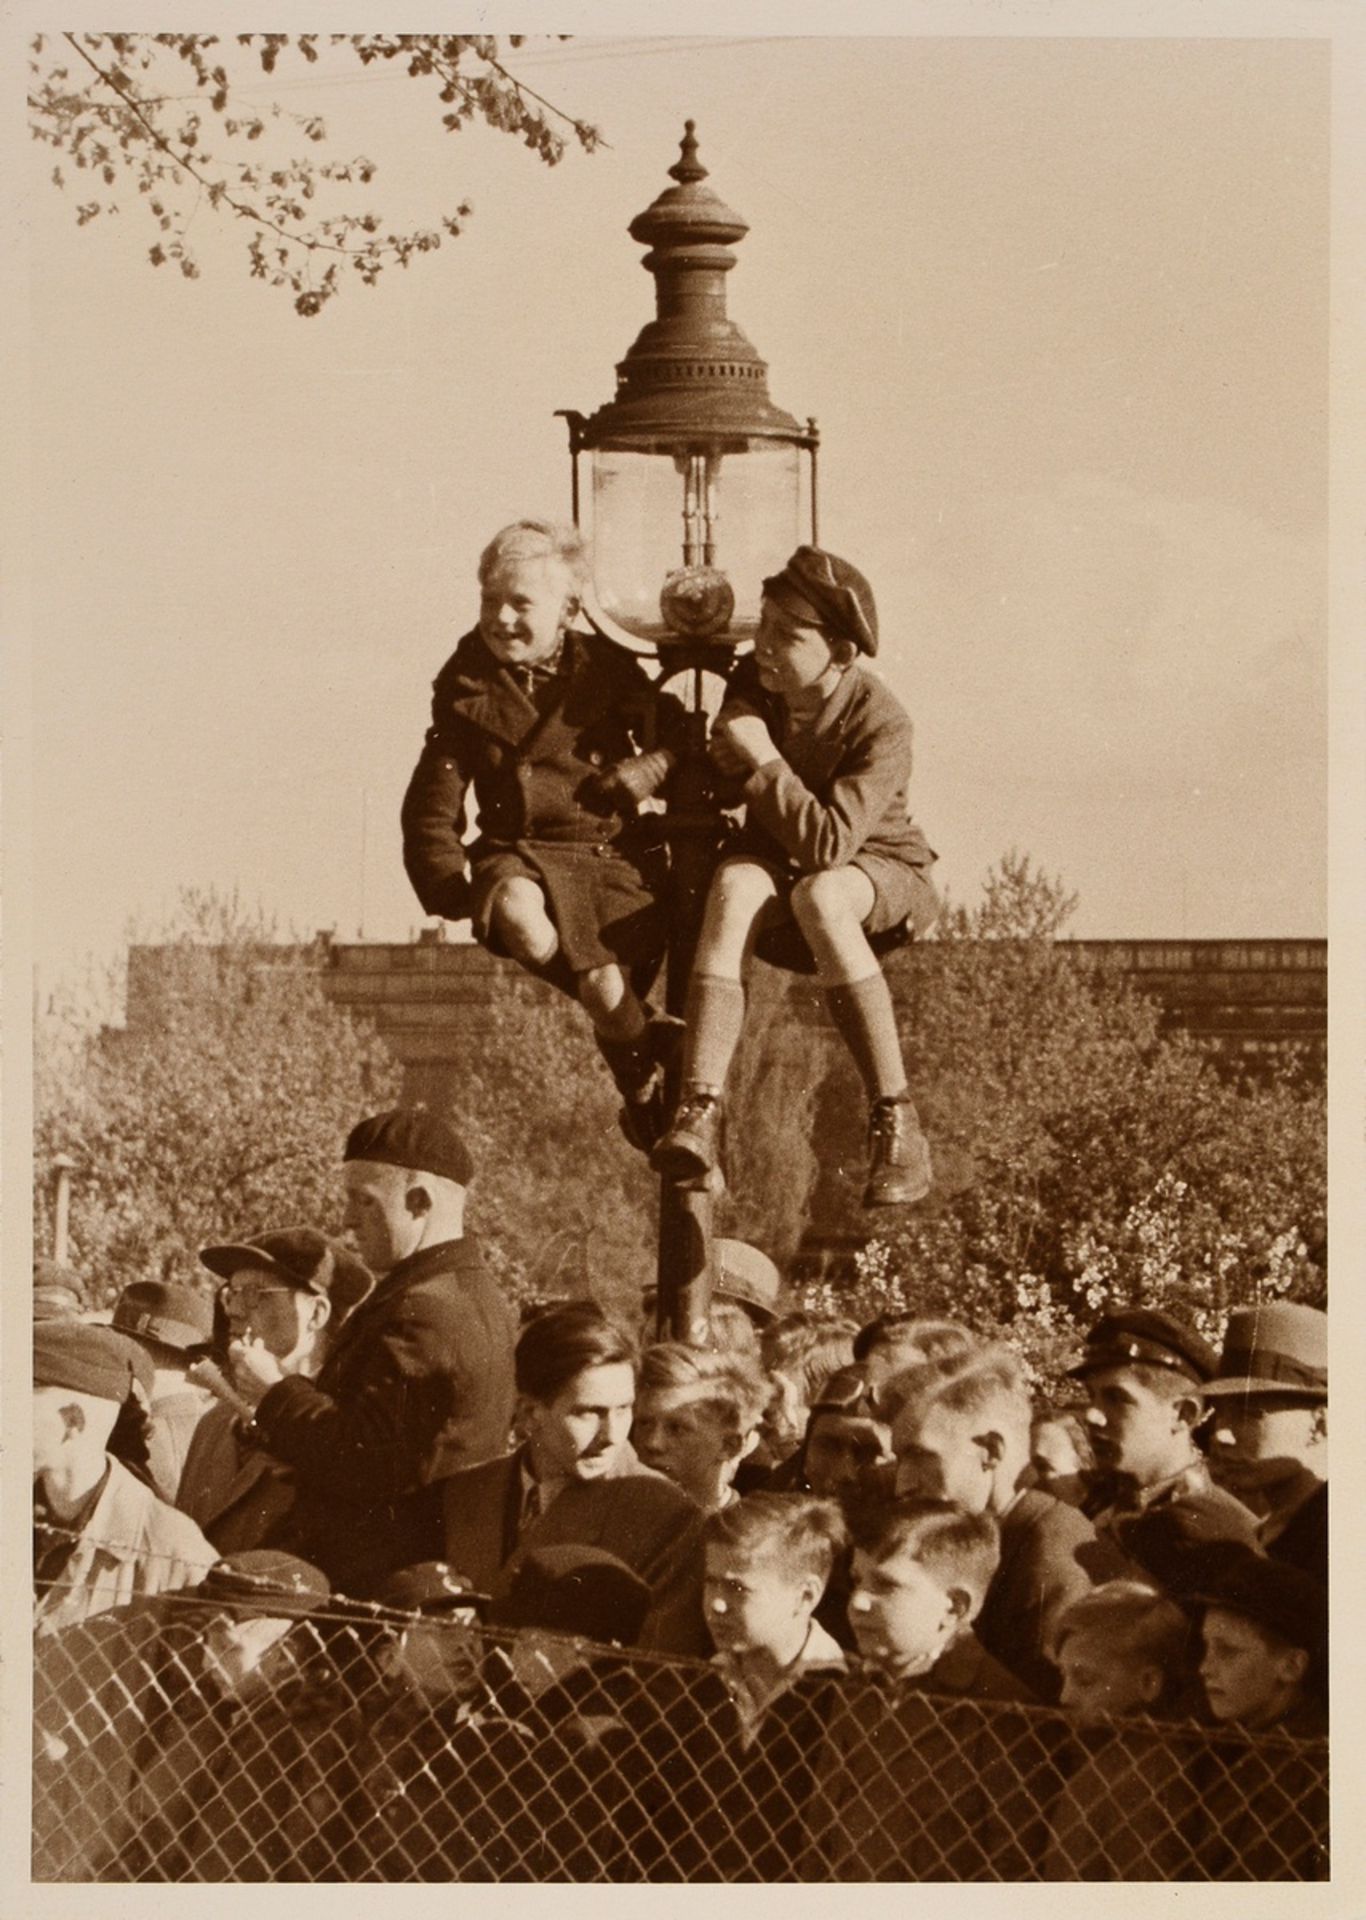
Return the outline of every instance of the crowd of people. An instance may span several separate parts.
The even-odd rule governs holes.
[[[343,1155],[346,1241],[287,1222],[201,1249],[204,1285],[139,1281],[94,1325],[68,1272],[35,1276],[34,1560],[40,1660],[36,1804],[78,1834],[84,1878],[956,1879],[1317,1876],[1325,1870],[1322,1765],[1300,1758],[1326,1730],[1326,1316],[1278,1301],[1233,1313],[1219,1353],[1192,1327],[1147,1306],[1106,1312],[1090,1330],[1062,1398],[1040,1404],[1014,1349],[966,1324],[897,1312],[865,1325],[785,1308],[777,1267],[746,1242],[717,1242],[705,1340],[659,1339],[655,1297],[546,1301],[516,1317],[465,1226],[471,1154],[442,1114],[407,1106],[361,1120]],[[736,665],[708,739],[709,797],[732,814],[705,903],[681,1021],[649,1003],[668,939],[668,853],[656,805],[677,769],[688,716],[627,654],[575,625],[588,562],[575,530],[523,520],[498,533],[480,558],[480,614],[434,681],[431,725],[402,807],[405,865],[422,904],[579,1002],[620,1095],[622,1131],[670,1183],[723,1186],[723,1104],[754,956],[815,972],[869,1097],[868,1208],[919,1203],[933,1180],[879,956],[934,921],[933,851],[908,812],[911,721],[868,664],[880,640],[872,588],[847,560],[806,545],[765,582],[753,654]],[[79,1768],[94,1671],[127,1630],[154,1701],[144,1714],[131,1673],[111,1672],[105,1728],[133,1721],[102,1772]],[[65,1675],[55,1651],[105,1622]],[[1246,1756],[1273,1755],[1261,1794]],[[1217,1741],[1242,1740],[1236,1770]]]
[[[481,1877],[547,1877],[884,1878],[1146,1877],[1180,1871],[1203,1798],[1195,1762],[1172,1762],[1182,1739],[1197,1756],[1231,1731],[1290,1755],[1267,1775],[1281,1798],[1296,1747],[1326,1732],[1326,1316],[1279,1301],[1233,1312],[1221,1351],[1162,1311],[1107,1312],[1088,1333],[1063,1401],[1037,1402],[1016,1353],[956,1322],[891,1313],[865,1326],[783,1308],[778,1270],[755,1247],[720,1241],[709,1347],[656,1339],[652,1296],[629,1319],[585,1298],[537,1303],[516,1320],[464,1226],[470,1155],[448,1119],[414,1106],[370,1117],[350,1133],[342,1169],[350,1245],[292,1226],[201,1251],[212,1289],[139,1282],[95,1325],[56,1298],[50,1271],[35,1277],[35,1574],[38,1644],[94,1621],[155,1612],[192,1672],[137,1765],[136,1817],[100,1870],[121,1877]],[[264,1836],[242,1811],[267,1775],[306,1821]],[[1062,1770],[1039,1729],[1062,1722],[1082,1743]],[[197,1796],[196,1773],[226,1766],[239,1788]],[[1322,1872],[1301,1845],[1268,1873]]]

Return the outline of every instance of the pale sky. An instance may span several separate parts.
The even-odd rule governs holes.
[[[45,980],[170,910],[181,885],[236,887],[300,929],[403,939],[423,921],[400,864],[397,808],[426,724],[430,679],[473,618],[477,551],[508,518],[568,510],[568,460],[558,406],[591,410],[612,395],[614,366],[654,307],[627,224],[665,185],[688,116],[715,189],[751,223],[729,282],[730,309],[768,362],[772,398],[821,424],[822,541],[864,569],[879,600],[885,674],[917,722],[913,809],[942,857],[936,877],[966,900],[1003,850],[1019,846],[1080,893],[1079,936],[1325,934],[1329,45],[1324,40],[755,38],[736,32],[714,41],[580,39],[520,56],[527,81],[603,131],[611,147],[548,171],[511,140],[481,129],[443,136],[434,100],[393,69],[281,67],[291,109],[324,112],[337,147],[378,163],[370,204],[409,225],[466,196],[476,208],[464,238],[305,319],[247,277],[242,232],[201,210],[192,231],[203,275],[191,283],[145,264],[153,234],[138,210],[79,229],[36,144],[24,219],[29,243],[34,954]]]

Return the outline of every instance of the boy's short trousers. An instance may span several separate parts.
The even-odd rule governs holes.
[[[561,955],[575,974],[614,963],[632,970],[659,965],[667,944],[666,892],[667,874],[662,850],[649,848],[624,851],[609,843],[520,842],[491,852],[475,862],[471,879],[471,918],[476,939],[493,953],[506,953],[491,926],[492,898],[504,880],[528,878],[543,890],[549,915],[558,931]]]
[[[887,953],[927,933],[938,917],[942,905],[926,869],[867,850],[856,855],[849,863],[866,874],[874,889],[874,904],[862,924],[875,954]],[[806,941],[791,915],[790,896],[793,885],[805,875],[792,865],[735,844],[726,856],[763,867],[776,881],[780,893],[756,942],[755,953],[768,963],[798,973],[814,973],[815,963]]]

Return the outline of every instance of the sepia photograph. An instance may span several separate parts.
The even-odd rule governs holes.
[[[32,1799],[7,1811],[6,1880],[37,1915],[68,1885],[433,1885],[1179,1884],[1278,1917],[1360,1867],[1346,1738],[1329,1755],[1328,1265],[1361,1250],[1362,647],[1342,617],[1343,529],[1356,529],[1361,241],[1348,240],[1363,39],[1335,4],[1117,6],[950,0],[911,9],[491,12],[469,34],[383,32],[344,8],[326,31],[93,31],[10,13],[13,363],[5,575],[6,1541],[25,1566],[20,1484],[31,1449],[31,1565],[7,1592],[6,1752]],[[1330,1320],[1339,1370],[1363,1358],[1349,1275]],[[1362,1558],[1335,1522],[1334,1587]]]

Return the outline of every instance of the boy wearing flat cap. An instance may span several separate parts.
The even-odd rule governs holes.
[[[1216,1377],[1205,1388],[1214,1409],[1211,1462],[1217,1480],[1259,1515],[1258,1540],[1269,1555],[1301,1569],[1328,1587],[1327,1392],[1328,1317],[1319,1309],[1299,1303],[1276,1301],[1236,1310],[1230,1317]]]
[[[155,1370],[150,1399],[150,1422],[147,1440],[150,1470],[158,1494],[175,1504],[188,1449],[199,1422],[212,1405],[211,1396],[187,1377],[194,1361],[209,1349],[213,1335],[212,1304],[206,1293],[195,1287],[160,1281],[139,1281],[126,1286],[115,1303],[111,1325],[137,1342],[148,1354]]]
[[[201,1249],[200,1262],[221,1281],[214,1305],[222,1347],[260,1345],[274,1358],[283,1376],[317,1377],[329,1342],[374,1283],[369,1271],[350,1249],[309,1227],[292,1227],[261,1232],[244,1241]],[[276,1546],[286,1536],[295,1496],[295,1477],[287,1465],[262,1449],[252,1437],[253,1405],[213,1361],[199,1365],[190,1377],[201,1380],[217,1398],[196,1429],[184,1463],[177,1504],[194,1518],[223,1555]],[[256,1397],[248,1377],[246,1391]]]
[[[1087,1418],[1098,1469],[1114,1477],[1114,1502],[1096,1517],[1097,1533],[1111,1537],[1136,1566],[1176,1594],[1185,1586],[1192,1549],[1217,1540],[1255,1541],[1256,1519],[1240,1501],[1214,1483],[1193,1436],[1205,1414],[1205,1387],[1216,1371],[1216,1356],[1198,1332],[1161,1310],[1134,1307],[1106,1314],[1089,1332],[1082,1359],[1069,1373],[1083,1382],[1091,1403]]]
[[[853,1054],[871,1101],[871,1161],[863,1203],[871,1208],[923,1199],[931,1180],[929,1153],[909,1094],[894,1010],[876,950],[928,929],[939,907],[928,873],[936,857],[907,811],[912,725],[896,698],[860,661],[877,653],[877,620],[871,587],[850,563],[814,547],[801,547],[780,573],[766,579],[754,654],[737,667],[712,733],[711,754],[721,773],[743,780],[746,828],[713,877],[688,994],[681,1095],[670,1129],[655,1149],[655,1166],[673,1179],[704,1179],[717,1165],[722,1091],[745,1018],[745,979],[753,952],[780,959],[782,945],[764,946],[793,922],[801,937],[794,965],[816,967],[834,1024]]]
[[[33,1328],[33,1404],[35,1632],[47,1634],[141,1597],[175,1589],[198,1581],[218,1556],[195,1524],[161,1500],[106,1449],[125,1401],[146,1395],[152,1376],[151,1362],[134,1341],[111,1328],[51,1320]]]
[[[395,1565],[394,1538],[399,1508],[417,1489],[505,1450],[512,1415],[515,1327],[511,1309],[464,1229],[465,1197],[472,1170],[467,1145],[449,1122],[420,1104],[371,1116],[353,1128],[345,1147],[346,1220],[360,1256],[378,1284],[348,1318],[315,1381],[285,1371],[259,1339],[234,1341],[230,1351],[243,1392],[260,1395],[251,1431],[263,1447],[294,1470],[298,1491],[287,1544],[324,1569],[339,1592],[362,1594]]]

